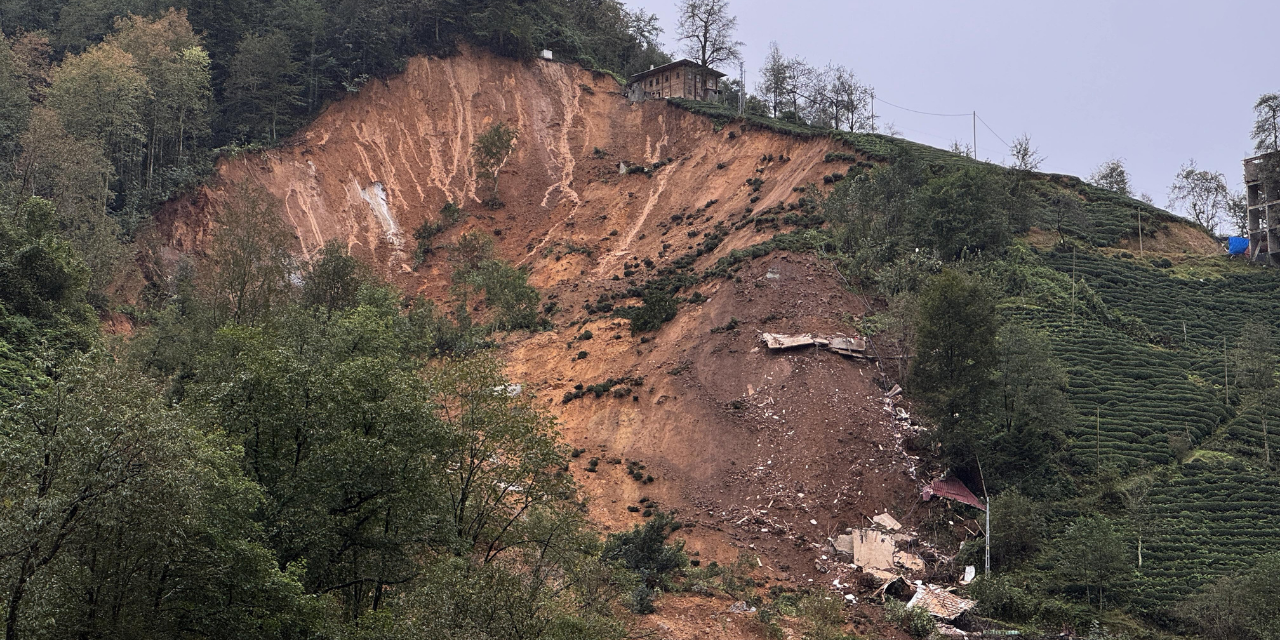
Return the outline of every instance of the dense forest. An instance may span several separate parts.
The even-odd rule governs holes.
[[[661,511],[633,530],[604,536],[590,525],[567,465],[580,451],[560,445],[551,417],[501,374],[493,334],[548,328],[552,307],[518,269],[494,257],[491,237],[468,232],[449,248],[450,304],[404,295],[332,243],[310,262],[296,259],[274,201],[249,187],[236,194],[206,256],[172,273],[141,275],[135,255],[157,205],[201,183],[217,158],[277,144],[335,100],[402,69],[409,55],[453,55],[465,42],[521,59],[547,48],[588,68],[623,76],[667,61],[653,17],[611,0],[178,2],[0,0],[0,597],[7,638],[620,638],[629,635],[627,613],[651,613],[656,593],[709,585],[759,606],[762,633],[783,637],[770,615],[807,615],[811,638],[844,638],[842,613],[811,593],[754,593],[748,566],[693,568],[672,535],[684,524]],[[1280,329],[1275,276],[1219,261],[1185,267],[1119,250],[1121,241],[1155,237],[1176,219],[1128,195],[1122,165],[1101,186],[1034,172],[1034,163],[1007,168],[865,131],[866,90],[841,66],[818,70],[787,62],[774,47],[764,83],[744,108],[674,101],[720,127],[736,121],[788,135],[831,138],[849,151],[827,155],[833,172],[786,208],[747,210],[737,228],[777,228],[778,235],[697,272],[691,266],[705,249],[627,290],[635,304],[597,305],[641,333],[656,330],[688,306],[694,283],[732,276],[748,260],[780,249],[822,255],[859,292],[883,302],[857,329],[908,354],[896,373],[934,428],[913,444],[992,496],[991,576],[970,587],[982,616],[1032,631],[1119,621],[1136,635],[1167,632],[1263,640],[1276,637],[1274,586],[1277,485],[1266,419],[1277,420],[1274,332]],[[119,282],[140,283],[131,339],[104,337],[99,327]],[[927,636],[933,622],[890,611],[904,631]],[[443,226],[424,225],[416,235],[420,261]],[[956,564],[982,565],[982,543],[965,545]],[[1266,311],[1252,323],[1224,296]],[[489,139],[501,154],[513,135],[498,128]],[[1051,238],[1039,247],[1020,239],[1035,227]],[[462,213],[450,203],[437,225],[453,224]],[[489,206],[500,208],[495,161]]]

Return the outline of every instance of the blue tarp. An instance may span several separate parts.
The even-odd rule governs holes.
[[[1241,255],[1246,253],[1249,247],[1249,240],[1244,237],[1228,237],[1228,252],[1232,255]]]

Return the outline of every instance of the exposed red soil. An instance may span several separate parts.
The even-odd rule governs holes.
[[[172,256],[204,250],[218,211],[242,182],[258,183],[280,200],[283,217],[296,232],[300,257],[310,257],[326,240],[337,238],[403,288],[443,300],[451,271],[442,250],[414,271],[412,230],[454,200],[471,216],[436,242],[441,247],[469,228],[492,233],[500,256],[530,269],[530,282],[560,306],[553,331],[514,334],[501,339],[509,375],[537,395],[558,419],[566,444],[587,451],[570,465],[590,500],[590,518],[610,532],[644,521],[626,508],[645,496],[697,526],[680,532],[700,560],[730,563],[744,550],[760,555],[759,577],[795,586],[831,582],[814,568],[828,539],[886,510],[908,527],[925,520],[927,507],[919,502],[923,463],[903,450],[904,427],[886,406],[876,364],[810,348],[771,354],[759,341],[758,332],[854,334],[850,321],[870,311],[818,257],[777,252],[751,261],[732,279],[713,279],[697,286],[707,301],[682,305],[679,316],[643,343],[625,320],[587,315],[583,304],[644,279],[648,270],[626,279],[623,266],[650,257],[659,268],[694,247],[718,221],[730,227],[751,206],[757,210],[798,199],[797,188],[844,167],[822,162],[836,144],[826,139],[802,140],[736,126],[717,132],[709,121],[659,101],[628,105],[614,80],[570,65],[541,61],[518,62],[473,51],[450,59],[411,59],[405,73],[333,105],[309,127],[278,149],[220,161],[214,185],[166,207],[156,228]],[[471,168],[469,146],[478,133],[499,120],[520,130],[516,149],[502,170],[503,210],[489,211]],[[668,638],[743,637],[749,626],[702,611],[706,601],[665,598],[652,622],[666,624]],[[645,378],[628,394],[561,402],[566,390],[624,376]],[[729,251],[762,242],[775,232],[746,226],[694,264],[700,272]],[[646,175],[619,175],[618,163],[652,163],[668,158],[672,162]],[[638,460],[656,480],[645,485],[625,474],[628,460]],[[585,471],[590,457],[600,457],[599,472]],[[757,193],[746,182],[757,176],[766,182]],[[713,332],[734,318],[740,321],[734,330]],[[595,334],[589,341],[574,341],[584,328]]]

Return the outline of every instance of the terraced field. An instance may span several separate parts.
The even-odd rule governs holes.
[[[1249,566],[1254,556],[1275,551],[1280,530],[1280,479],[1246,467],[1240,463],[1189,462],[1181,466],[1179,476],[1157,484],[1151,496],[1150,538],[1144,546],[1144,560],[1131,596],[1132,604],[1149,611],[1164,610],[1217,576]]]
[[[1240,328],[1247,319],[1269,321],[1280,334],[1280,272],[1269,269],[1251,269],[1225,273],[1215,278],[1175,278],[1169,270],[1150,267],[1136,260],[1122,260],[1099,255],[1078,254],[1075,259],[1076,276],[1098,294],[1109,308],[1142,321],[1151,331],[1150,340],[1159,345],[1221,352],[1224,336],[1233,341],[1239,334]],[[1047,264],[1060,272],[1070,273],[1073,267],[1070,254],[1045,254]]]

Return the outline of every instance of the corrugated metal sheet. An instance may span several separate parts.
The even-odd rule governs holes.
[[[923,489],[921,497],[926,501],[936,496],[954,500],[985,510],[985,505],[961,482],[956,478],[950,477],[948,478],[935,480]]]

